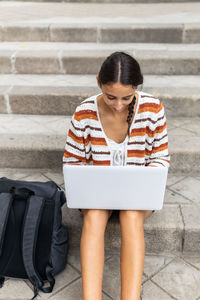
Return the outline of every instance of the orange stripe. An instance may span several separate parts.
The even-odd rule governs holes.
[[[145,150],[128,150],[127,156],[130,157],[144,157],[145,155]]]
[[[144,128],[138,128],[132,129],[131,134],[130,132],[130,137],[140,136],[144,136],[145,134],[149,134],[147,135],[151,138],[155,136],[154,135],[157,133],[161,133],[166,127],[166,123],[165,121],[164,125],[156,127],[156,128],[153,132],[148,126]]]
[[[166,121],[163,125],[156,127],[155,131],[153,132],[157,133],[161,133],[163,130],[164,132],[164,130],[166,127]]]
[[[152,151],[152,153],[154,153],[168,149],[168,142],[167,142],[163,144],[158,147],[154,147]]]
[[[90,119],[98,120],[97,114],[96,111],[88,110],[82,110],[78,112],[75,112],[74,115],[74,119],[78,121],[82,120],[83,119],[89,118]]]
[[[170,160],[167,160],[162,158],[162,160],[166,161],[166,162],[170,163]]]
[[[68,152],[70,151],[65,150],[64,153],[64,157],[68,158],[73,157],[74,157],[82,161],[82,162],[86,162],[86,158],[84,157],[79,156],[75,154]]]
[[[138,111],[138,113],[147,112],[148,112],[148,111],[157,113],[160,112],[160,111],[162,108],[163,107],[161,101],[160,104],[150,103],[148,103],[140,104]]]
[[[76,142],[80,144],[83,144],[84,142],[84,141],[83,137],[79,137],[74,134],[71,130],[72,129],[69,129],[68,136],[70,137]]]
[[[91,137],[91,135],[88,135],[86,139],[85,140],[85,145],[86,147],[89,143],[90,141],[92,145],[98,145],[107,146],[107,144],[105,138],[101,138]]]
[[[101,165],[110,166],[111,164],[109,160],[103,161],[101,161],[93,160],[93,165]]]
[[[135,128],[134,130],[133,128],[130,134],[130,137],[140,136],[144,136],[146,133],[146,128]]]
[[[130,157],[144,157],[146,155],[150,156],[151,155],[151,151],[147,149],[143,150],[128,150],[128,152],[127,156]]]
[[[153,131],[148,127],[144,127],[146,128],[140,128],[132,129],[130,136],[130,137],[141,136],[145,136],[147,133],[150,138],[154,137],[155,133],[155,131]]]

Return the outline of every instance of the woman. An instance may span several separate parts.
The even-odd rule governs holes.
[[[68,133],[63,159],[63,163],[73,164],[110,165],[151,166],[161,166],[168,167],[170,159],[168,152],[168,140],[165,115],[163,106],[160,100],[150,94],[137,90],[137,86],[143,84],[143,77],[138,62],[129,54],[122,52],[114,52],[104,60],[98,75],[96,76],[98,85],[102,93],[87,98],[78,105],[73,115]],[[145,219],[151,214],[152,210],[118,210],[119,216],[122,240],[121,245],[120,265],[121,283],[121,300],[140,300],[140,295],[145,253],[145,244],[143,224]],[[102,300],[102,284],[104,265],[104,233],[109,218],[113,210],[87,209],[81,209],[84,217],[80,245],[80,253],[82,276],[83,300]]]

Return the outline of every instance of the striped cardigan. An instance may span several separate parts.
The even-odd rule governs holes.
[[[150,94],[137,90],[139,96],[135,114],[130,129],[130,134],[127,141],[125,153],[126,153],[125,165],[140,166],[146,166],[150,165],[159,166],[164,166],[169,167],[170,159],[168,152],[168,140],[165,114],[162,102],[157,98]],[[79,165],[83,164],[98,165],[111,165],[111,153],[108,141],[100,120],[96,98],[101,94],[97,94],[90,97],[81,102],[77,107],[72,117],[69,130],[67,135],[63,158],[63,163]]]

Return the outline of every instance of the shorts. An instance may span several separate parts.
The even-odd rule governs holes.
[[[113,213],[118,214],[119,212],[119,210],[113,210],[112,214]],[[81,212],[82,212],[81,209],[77,209]],[[156,211],[154,210],[152,210],[152,213]]]

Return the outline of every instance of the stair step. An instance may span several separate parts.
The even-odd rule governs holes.
[[[49,116],[27,115],[14,115],[2,114],[0,117],[0,131],[1,135],[0,156],[0,167],[33,168],[50,168],[61,167],[67,133],[70,125],[71,116]],[[200,120],[199,118],[183,118],[175,119],[167,118],[167,122],[169,141],[169,150],[171,157],[171,163],[170,172],[181,172],[185,174],[192,173],[198,173],[200,166],[200,138],[199,134]]]
[[[69,3],[147,3],[164,3],[162,4],[169,3],[181,3],[188,2],[188,0],[166,0],[163,2],[165,0],[122,0],[124,1],[120,0],[33,0],[8,0],[5,2],[11,2],[9,1],[16,2],[34,2],[36,3],[41,2],[46,3],[44,2],[55,3],[64,2]],[[199,2],[199,0],[192,0],[192,2]],[[0,2],[3,1],[5,0],[0,0]]]
[[[182,253],[199,254],[199,236],[200,232],[199,219],[200,207],[199,203],[200,173],[197,177],[193,174],[184,176],[178,173],[174,174],[169,173],[168,177],[163,209],[157,211],[146,219],[144,223],[144,230],[146,245],[146,253],[175,253]],[[61,168],[51,169],[15,169],[13,168],[9,169],[5,168],[0,170],[0,177],[6,177],[12,179],[31,181],[40,181],[45,182],[51,180],[55,181],[64,190],[64,180]],[[68,227],[70,239],[70,244],[72,247],[80,245],[81,232],[83,219],[82,213],[77,209],[68,208],[66,204],[62,207],[63,219],[63,223]],[[107,225],[105,235],[105,248],[114,251],[120,250],[121,242],[121,236],[119,220],[116,215],[112,215]]]
[[[13,74],[11,75],[0,75],[0,113],[26,114],[41,115],[72,115],[77,105],[86,98],[102,92],[97,86],[96,77],[93,75],[29,75]],[[199,84],[200,80],[200,76],[184,75],[179,76],[173,75],[170,76],[166,75],[156,76],[158,75],[145,75],[143,86],[138,86],[139,91],[141,89],[148,93],[152,94],[162,100],[168,117],[200,117],[200,89]]]
[[[114,42],[112,43],[127,42],[184,43],[200,43],[200,25],[199,27],[200,19],[199,13],[200,9],[200,3],[195,2],[177,3],[146,3],[55,3],[13,2],[0,2],[1,15],[0,30],[0,41],[25,41],[84,42]]]
[[[108,55],[115,51],[125,51],[136,58],[140,64],[144,74],[161,75],[199,75],[200,61],[200,44],[189,45],[183,44],[118,44],[76,43],[23,43],[0,43],[0,58],[1,68],[0,73],[39,74],[97,74],[102,63]]]

